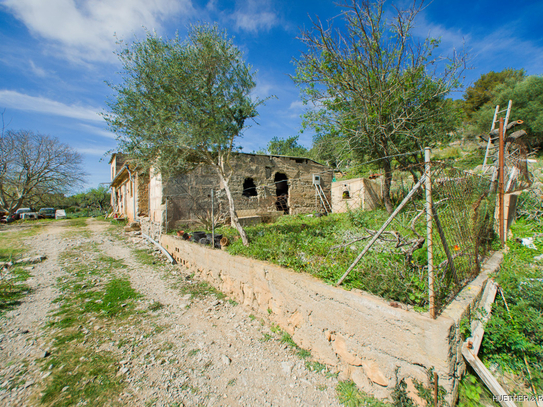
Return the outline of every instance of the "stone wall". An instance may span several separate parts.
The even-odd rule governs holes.
[[[136,180],[137,186],[137,205],[138,217],[143,216],[148,216],[149,210],[149,176],[138,172]]]
[[[169,235],[162,235],[161,243],[181,265],[192,269],[216,287],[240,303],[268,317],[286,331],[300,347],[311,351],[312,356],[321,362],[336,367],[344,378],[350,378],[363,390],[380,398],[389,398],[396,383],[395,369],[399,367],[398,378],[405,378],[411,395],[416,399],[413,378],[426,383],[428,369],[434,368],[439,377],[439,382],[448,392],[447,398],[450,405],[456,396],[459,377],[465,367],[461,354],[460,320],[469,306],[473,307],[480,297],[489,273],[499,265],[500,256],[494,256],[477,279],[465,288],[454,302],[434,321],[429,315],[407,310],[402,304],[390,303],[372,295],[356,290],[348,291],[328,285],[311,276],[264,262],[231,255],[223,251],[210,249]]]
[[[316,198],[316,192],[313,183],[313,174],[320,174],[322,187],[330,202],[333,172],[326,167],[309,159],[250,154],[237,154],[231,161],[233,172],[229,185],[237,210],[252,215],[278,211],[278,191],[277,173],[287,177],[288,191],[288,198],[286,202],[289,214],[309,213],[322,210]],[[199,217],[211,215],[211,190],[214,189],[214,212],[229,217],[229,208],[225,192],[215,171],[208,166],[202,165],[187,173],[170,179],[164,183],[163,202],[167,202],[168,228],[181,228],[185,225],[198,221]],[[249,184],[255,186],[247,188]]]
[[[148,217],[140,217],[139,220],[141,231],[144,234],[150,237],[154,240],[158,242],[160,241],[162,234],[162,226],[160,222],[153,221]]]

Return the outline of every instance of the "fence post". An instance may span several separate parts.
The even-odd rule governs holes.
[[[212,187],[211,192],[211,212],[212,232],[212,242],[211,244],[212,248],[215,248],[215,235],[214,231],[215,231],[214,212],[214,190]]]
[[[430,156],[431,150],[427,146],[425,149],[425,169],[426,177],[425,181],[426,197],[426,209],[427,231],[427,248],[428,270],[429,296],[429,307],[430,315],[434,320],[436,317],[435,305],[434,282],[433,257],[432,223],[432,212],[431,171]]]
[[[504,139],[504,122],[503,118],[500,118],[499,125],[499,193],[499,234],[502,247],[505,245],[504,204]]]

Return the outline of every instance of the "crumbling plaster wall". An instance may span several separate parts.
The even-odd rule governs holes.
[[[317,360],[336,367],[342,372],[343,377],[352,379],[358,387],[380,398],[389,398],[396,384],[395,370],[399,367],[399,378],[405,378],[411,395],[417,400],[413,379],[426,383],[428,369],[434,368],[439,377],[439,383],[448,391],[447,400],[451,405],[456,398],[459,378],[465,367],[461,354],[462,339],[459,330],[460,321],[468,308],[475,306],[485,286],[489,273],[499,265],[500,257],[493,256],[477,279],[465,288],[454,302],[434,321],[426,314],[422,314],[391,305],[382,299],[358,290],[347,291],[326,284],[310,275],[299,273],[264,262],[237,256],[184,241],[173,236],[163,235],[160,242],[180,264],[200,273],[203,278],[237,301],[269,317],[290,335],[299,346],[310,351]]]
[[[363,178],[358,178],[354,179],[340,179],[332,183],[331,197],[332,201],[332,208],[334,213],[341,213],[346,212],[351,209],[371,210],[379,207],[382,199],[380,195],[380,190],[381,186],[376,182]]]
[[[136,178],[137,190],[137,208],[138,216],[147,216],[149,212],[149,175],[142,173],[138,173]]]

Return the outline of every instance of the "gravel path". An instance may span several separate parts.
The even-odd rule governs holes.
[[[82,243],[94,243],[99,253],[122,261],[126,267],[123,271],[134,289],[143,295],[139,302],[141,310],[154,309],[152,317],[143,317],[144,313],[131,316],[129,322],[112,329],[112,339],[101,344],[96,352],[107,351],[117,356],[116,367],[125,384],[124,390],[112,404],[142,406],[339,406],[335,394],[336,376],[310,370],[294,350],[273,332],[268,321],[253,316],[250,310],[225,298],[219,299],[214,295],[193,297],[180,289],[198,283],[186,269],[168,264],[155,252],[156,264],[142,264],[133,253],[136,248],[152,252],[154,247],[133,234],[110,235],[108,223],[90,219],[86,228],[68,228],[66,224],[56,222],[48,225],[43,232],[31,240],[32,254],[47,254],[47,259],[30,270],[33,276],[28,282],[34,289],[33,293],[24,298],[20,306],[6,314],[0,321],[0,406],[37,405],[47,373],[40,370],[38,360],[47,356],[49,341],[44,327],[56,306],[52,301],[58,296],[56,281],[64,272],[58,256],[63,252]]]

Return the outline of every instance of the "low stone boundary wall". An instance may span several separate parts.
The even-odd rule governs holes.
[[[300,273],[265,262],[232,255],[220,250],[214,250],[164,234],[161,238],[161,244],[180,264],[197,272],[207,281],[240,303],[267,316],[289,334],[300,347],[311,351],[312,356],[319,361],[335,367],[342,372],[343,377],[352,379],[361,389],[379,398],[388,398],[396,385],[395,371],[398,367],[398,380],[405,378],[411,395],[417,400],[413,379],[426,383],[428,369],[433,368],[439,377],[439,384],[448,391],[447,400],[451,405],[456,396],[459,378],[465,367],[461,353],[460,320],[469,307],[475,307],[485,285],[489,273],[498,268],[502,256],[498,252],[488,260],[480,276],[463,289],[455,301],[434,321],[429,315],[407,310],[405,306],[356,290],[349,291],[328,285],[308,274]]]
[[[159,222],[155,222],[151,221],[148,217],[140,217],[138,220],[140,224],[141,232],[150,237],[155,241],[159,242],[162,234],[162,226]]]

